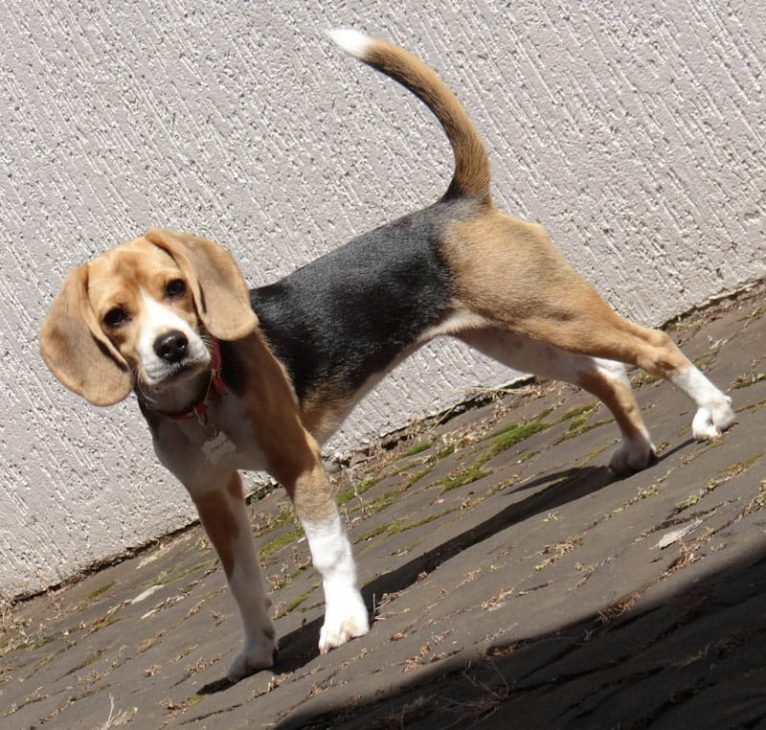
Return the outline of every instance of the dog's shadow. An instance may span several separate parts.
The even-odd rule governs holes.
[[[387,573],[376,578],[362,588],[362,594],[372,615],[376,598],[401,591],[412,585],[423,572],[431,572],[462,551],[487,539],[517,523],[539,514],[551,512],[567,503],[592,494],[621,479],[604,467],[575,467],[570,469],[549,473],[529,481],[525,481],[508,491],[508,497],[549,484],[526,497],[504,507],[488,519]],[[280,673],[291,673],[318,656],[317,640],[322,622],[321,616],[280,639],[279,658],[274,670]],[[230,688],[234,683],[225,678],[209,683],[199,690],[198,694],[211,694]],[[655,465],[692,442],[686,441],[665,452],[656,460]]]

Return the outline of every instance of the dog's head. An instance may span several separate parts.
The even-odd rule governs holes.
[[[49,368],[63,384],[95,405],[111,405],[125,398],[135,385],[145,392],[158,393],[208,369],[211,356],[203,338],[207,335],[223,340],[237,340],[253,332],[258,321],[250,306],[247,287],[235,262],[225,250],[211,241],[155,228],[144,236],[117,246],[68,274],[42,325],[40,335],[40,351]]]

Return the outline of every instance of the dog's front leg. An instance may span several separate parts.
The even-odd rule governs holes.
[[[275,629],[268,611],[271,602],[267,597],[263,578],[255,549],[239,473],[234,471],[222,478],[219,484],[189,490],[203,525],[222,563],[232,593],[237,604],[244,630],[244,646],[229,665],[228,676],[231,680],[236,681],[260,669],[271,667],[276,659],[277,646]]]
[[[293,500],[297,515],[306,534],[314,566],[321,573],[325,602],[325,619],[320,633],[319,648],[323,654],[355,637],[365,635],[369,630],[368,612],[357,585],[356,569],[351,545],[343,525],[324,466],[317,454],[311,466],[291,478],[287,475],[282,475],[281,480]]]

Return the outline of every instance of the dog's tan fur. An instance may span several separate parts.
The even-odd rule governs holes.
[[[484,316],[490,321],[531,339],[548,343],[562,350],[611,359],[640,367],[655,376],[666,379],[691,364],[665,333],[639,326],[617,315],[591,286],[562,257],[542,227],[522,221],[488,208],[484,216],[464,223],[457,223],[446,237],[445,254],[455,274],[460,300],[467,308]],[[577,383],[607,403],[624,432],[636,434],[644,427],[632,391],[624,388],[617,389],[600,375],[588,373]],[[468,333],[466,341],[477,340],[475,333]]]

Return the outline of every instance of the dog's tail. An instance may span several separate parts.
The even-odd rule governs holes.
[[[424,102],[439,120],[453,149],[455,164],[455,172],[445,197],[467,196],[488,203],[490,199],[489,185],[490,177],[488,157],[482,141],[463,108],[454,95],[434,72],[416,57],[394,45],[351,29],[336,29],[328,32],[329,37],[346,51],[400,83]]]

